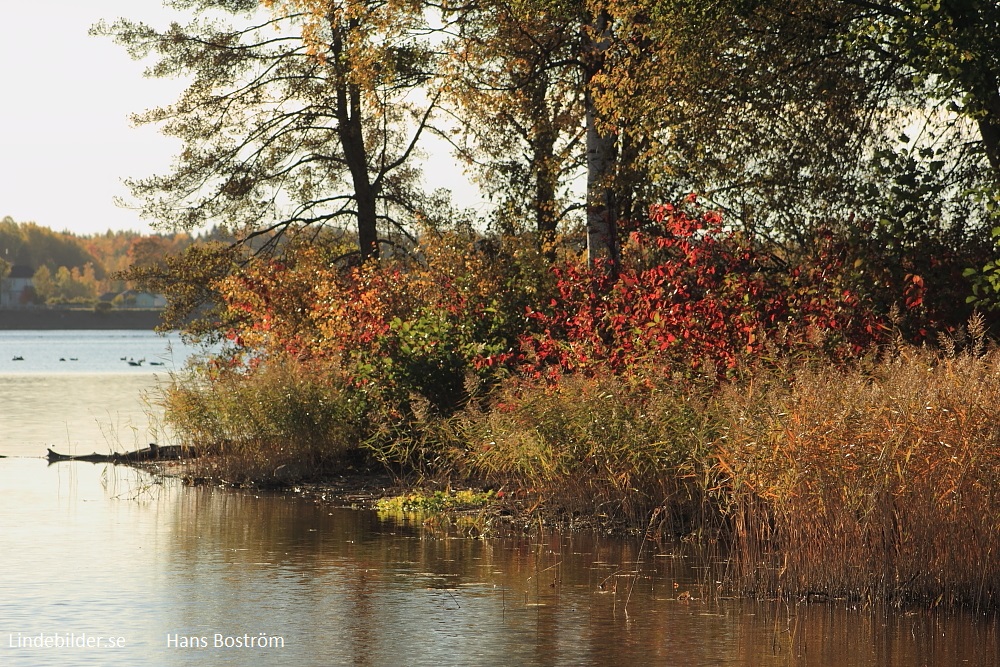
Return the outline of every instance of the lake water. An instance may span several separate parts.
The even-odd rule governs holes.
[[[178,334],[159,335],[149,331],[114,330],[110,331],[0,331],[0,375],[88,373],[142,375],[157,371],[180,370],[193,350],[182,342]]]
[[[410,520],[279,495],[183,486],[125,468],[68,462],[47,466],[38,447],[49,442],[86,452],[112,449],[101,419],[130,423],[119,442],[152,438],[156,415],[137,426],[138,393],[155,389],[157,375],[144,370],[71,372],[0,373],[0,453],[11,457],[0,460],[0,665],[435,665],[637,665],[830,666],[1000,665],[1000,630],[995,616],[967,612],[862,610],[836,604],[779,604],[706,598],[702,585],[715,579],[708,566],[684,546],[578,534],[547,533],[476,539],[461,525]],[[119,339],[117,357],[155,354],[135,351]],[[0,331],[0,353],[9,351]],[[159,345],[154,336],[140,344]]]
[[[156,388],[171,372],[183,369],[185,361],[198,350],[183,344],[178,334],[160,336],[151,331],[0,331],[0,455],[43,456],[47,447],[70,453],[122,451],[141,447],[153,441],[162,443],[166,438],[156,407],[148,404],[156,401]]]

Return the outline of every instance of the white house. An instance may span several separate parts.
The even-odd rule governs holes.
[[[0,308],[22,308],[32,304],[35,295],[33,283],[34,270],[25,265],[14,265],[7,276],[0,280]]]

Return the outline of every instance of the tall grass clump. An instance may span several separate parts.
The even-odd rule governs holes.
[[[784,375],[775,374],[720,393],[717,404],[727,423],[716,450],[723,508],[731,523],[733,582],[744,594],[800,596],[814,593],[874,601],[910,602],[919,601],[996,605],[1000,598],[1000,351],[983,352],[978,343],[962,353],[949,344],[942,353],[909,347],[867,369],[802,368]]]
[[[335,373],[286,358],[276,358],[251,368],[216,368],[193,375],[175,377],[165,393],[165,416],[182,442],[214,456],[219,472],[233,481],[265,481],[273,479],[274,471],[283,464],[293,466],[297,477],[319,474],[336,466],[359,449],[362,438],[358,402],[337,380]]]
[[[508,492],[571,514],[577,513],[622,519],[634,525],[644,525],[654,508],[663,507],[673,523],[667,528],[677,532],[688,531],[697,516],[704,524],[707,445],[714,438],[713,424],[705,411],[706,391],[682,391],[658,374],[619,376],[566,375],[553,385],[523,382],[506,385],[490,412],[466,411],[463,424],[468,450],[464,457],[470,474],[504,487]]]

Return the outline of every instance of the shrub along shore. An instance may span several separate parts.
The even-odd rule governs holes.
[[[1000,356],[978,315],[931,345],[913,340],[934,316],[923,281],[908,274],[899,291],[902,313],[876,292],[890,284],[837,248],[811,252],[809,261],[794,265],[723,230],[717,216],[664,207],[630,237],[618,275],[586,270],[526,246],[477,253],[471,232],[424,236],[417,258],[340,268],[315,245],[286,254],[296,261],[252,265],[216,285],[228,308],[221,326],[231,343],[224,352],[178,377],[164,396],[169,421],[183,443],[216,453],[228,481],[265,484],[289,476],[318,479],[364,465],[431,488],[468,485],[491,489],[498,502],[566,517],[594,517],[663,535],[719,545],[728,562],[725,590],[760,597],[821,595],[874,602],[957,604],[994,609],[1000,602]]]
[[[752,596],[819,594],[870,601],[959,603],[982,607],[1000,603],[1000,446],[1000,352],[947,354],[906,347],[880,361],[849,370],[809,364],[793,371],[753,374],[741,380],[685,392],[669,382],[647,384],[639,378],[575,377],[556,386],[519,384],[503,390],[503,408],[485,411],[473,405],[448,417],[424,416],[417,434],[383,446],[428,458],[420,484],[441,487],[473,484],[500,491],[497,501],[509,507],[531,507],[567,518],[601,518],[643,529],[655,512],[657,535],[717,540],[731,560],[729,589]],[[192,443],[212,443],[227,461],[215,474],[244,482],[273,483],[281,465],[292,465],[314,481],[342,470],[342,460],[371,456],[350,413],[349,399],[307,369],[287,364],[233,386],[175,385],[169,397],[174,423],[198,426],[186,432]],[[331,443],[341,456],[328,458]]]

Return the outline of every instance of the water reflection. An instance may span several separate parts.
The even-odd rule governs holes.
[[[635,565],[640,545],[634,540],[608,540],[589,535],[516,535],[500,539],[469,539],[460,527],[425,527],[418,522],[382,521],[372,512],[326,506],[292,498],[157,483],[141,474],[106,466],[7,459],[0,466],[0,664],[49,665],[75,664],[250,665],[245,650],[213,648],[215,635],[283,637],[285,648],[254,649],[254,665],[430,665],[475,664],[567,665],[663,664],[668,665],[993,665],[999,663],[997,620],[960,613],[903,614],[852,610],[837,605],[781,605],[702,599],[697,559],[643,549],[643,563]],[[10,633],[99,632],[120,634],[128,640],[125,650],[100,654],[30,653],[7,646]],[[172,637],[205,637],[209,648],[180,648],[167,642]]]
[[[62,453],[84,453],[134,450],[145,446],[150,442],[168,442],[160,410],[150,407],[149,402],[157,400],[157,376],[152,374],[136,375],[87,374],[35,375],[0,375],[0,396],[4,399],[0,411],[0,455],[15,456],[44,456],[48,446]]]
[[[0,665],[381,665],[625,665],[843,666],[1000,665],[998,621],[963,612],[906,614],[853,610],[837,605],[778,605],[714,599],[705,594],[713,579],[704,562],[681,545],[657,546],[584,534],[519,535],[473,540],[462,526],[380,519],[375,513],[322,505],[296,498],[181,486],[121,467],[0,458]],[[78,452],[134,449],[160,437],[157,412],[147,416],[141,393],[155,386],[153,374],[129,377],[109,374],[0,375],[0,455],[41,456],[46,446]],[[87,632],[125,638],[124,648],[102,651],[11,647],[13,637]],[[213,647],[216,637],[282,637],[285,648],[229,649]],[[205,638],[206,648],[182,648],[180,638]]]

